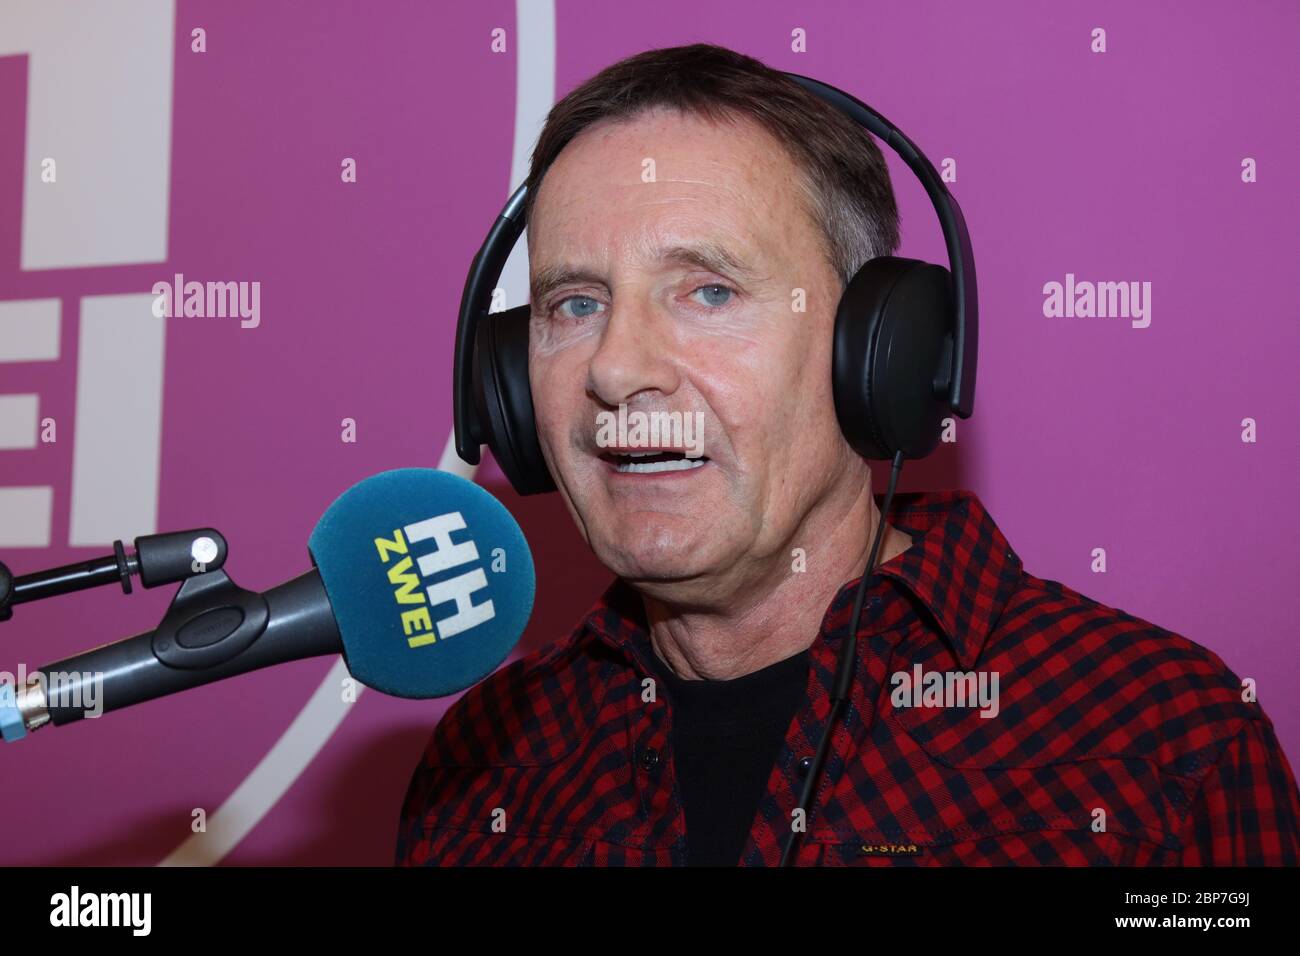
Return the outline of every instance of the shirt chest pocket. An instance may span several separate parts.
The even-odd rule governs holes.
[[[454,825],[443,823],[425,824],[422,831],[420,851],[414,862],[429,866],[568,867],[593,865],[595,858],[595,848],[592,840],[573,836],[554,836],[497,831],[468,824]]]
[[[672,862],[668,848],[646,848],[626,845],[581,834],[560,831],[543,827],[529,828],[524,832],[499,831],[470,822],[456,824],[437,822],[423,826],[419,851],[414,862],[420,865],[441,866],[556,867],[623,867],[668,866]]]
[[[1082,747],[1068,749],[1069,756],[1035,758],[1013,748],[986,723],[974,723],[971,716],[927,715],[929,722],[910,711],[889,715],[876,743],[887,768],[872,776],[873,788],[837,787],[837,794],[846,807],[842,817],[861,825],[816,833],[823,865],[1155,865],[1176,861],[1182,846],[1177,827],[1187,808],[1190,792],[1187,782],[1161,774],[1153,761],[1130,756],[1090,754]]]
[[[879,832],[823,835],[817,841],[816,864],[826,866],[1146,866],[1178,863],[1179,845],[1162,835],[1119,824],[1096,830],[1069,817],[1049,821],[1029,816],[998,820],[984,826],[957,827],[945,830],[909,832],[885,838]]]

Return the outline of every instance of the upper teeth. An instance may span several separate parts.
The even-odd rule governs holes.
[[[617,469],[619,473],[648,473],[698,468],[704,464],[705,458],[691,459],[683,458],[658,462],[617,462]],[[644,457],[639,455],[627,457]]]

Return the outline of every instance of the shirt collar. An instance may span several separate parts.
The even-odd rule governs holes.
[[[877,569],[880,574],[892,578],[908,589],[933,616],[964,669],[972,669],[1009,598],[1018,587],[1023,565],[976,495],[966,490],[896,494],[888,522],[913,536],[913,546]]]
[[[1006,603],[1018,584],[1022,563],[974,493],[963,490],[895,494],[887,521],[912,537],[912,546],[876,569],[881,576],[893,580],[919,601],[937,624],[964,670],[973,668]],[[617,578],[588,614],[583,626],[605,643],[636,657],[648,672],[652,651],[647,636],[644,609],[638,593],[623,581]],[[838,622],[841,630],[850,610],[860,577],[844,584],[827,610],[821,631],[828,632]],[[876,495],[877,508],[882,504],[883,495]]]

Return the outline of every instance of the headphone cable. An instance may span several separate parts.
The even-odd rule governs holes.
[[[856,641],[867,588],[876,575],[874,571],[886,522],[903,462],[903,452],[899,449],[893,458],[888,486],[866,568],[857,589],[848,632],[840,649],[832,695],[832,709],[804,784],[798,806],[804,813],[804,831],[797,831],[792,827],[784,848],[779,865],[785,867],[792,865],[800,834],[807,830],[808,816],[830,746],[833,733],[843,710],[848,706],[856,664]]]

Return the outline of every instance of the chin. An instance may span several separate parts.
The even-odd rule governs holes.
[[[716,561],[712,552],[719,542],[714,536],[701,534],[698,527],[683,532],[671,528],[642,526],[639,530],[632,530],[606,537],[604,546],[594,549],[601,562],[614,573],[629,580],[671,580],[694,577],[702,573]]]

